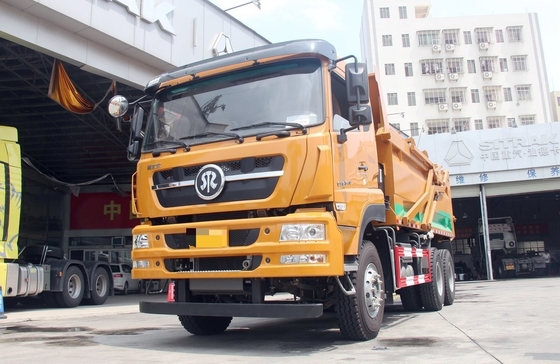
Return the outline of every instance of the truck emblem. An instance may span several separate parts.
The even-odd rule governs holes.
[[[195,189],[199,197],[204,200],[211,200],[217,197],[222,191],[224,187],[225,181],[225,177],[222,169],[218,166],[214,164],[208,164],[201,168],[196,177],[195,182]]]

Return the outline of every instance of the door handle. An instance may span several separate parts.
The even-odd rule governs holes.
[[[361,165],[357,168],[361,171],[368,171],[368,166],[366,165]]]

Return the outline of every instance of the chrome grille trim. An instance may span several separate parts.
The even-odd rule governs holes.
[[[248,180],[264,178],[268,178],[279,177],[285,173],[282,171],[271,171],[269,172],[262,172],[243,174],[225,176],[225,181],[227,182]],[[156,191],[161,190],[176,188],[187,187],[194,186],[195,180],[190,180],[178,182],[174,182],[156,185],[152,186],[152,190]]]

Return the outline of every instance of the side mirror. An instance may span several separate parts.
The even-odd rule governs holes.
[[[134,113],[133,117],[131,121],[130,130],[129,145],[127,149],[127,156],[128,160],[132,162],[136,161],[140,158],[142,141],[143,141],[142,127],[144,116],[144,109],[141,107],[136,107]]]
[[[110,115],[116,118],[121,117],[128,111],[129,103],[125,97],[120,95],[116,95],[110,99],[108,106],[108,111]]]
[[[345,65],[345,71],[346,77],[347,97],[350,103],[355,104],[350,106],[349,111],[349,122],[352,127],[356,127],[360,125],[370,125],[373,121],[371,106],[369,105],[369,88],[368,77],[365,63],[354,62]]]

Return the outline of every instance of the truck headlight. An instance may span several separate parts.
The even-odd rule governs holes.
[[[133,249],[136,249],[149,248],[149,244],[148,235],[146,234],[140,234],[138,235],[134,235],[133,238]]]
[[[280,241],[292,241],[315,240],[325,240],[325,224],[286,224],[282,225],[280,237]]]

